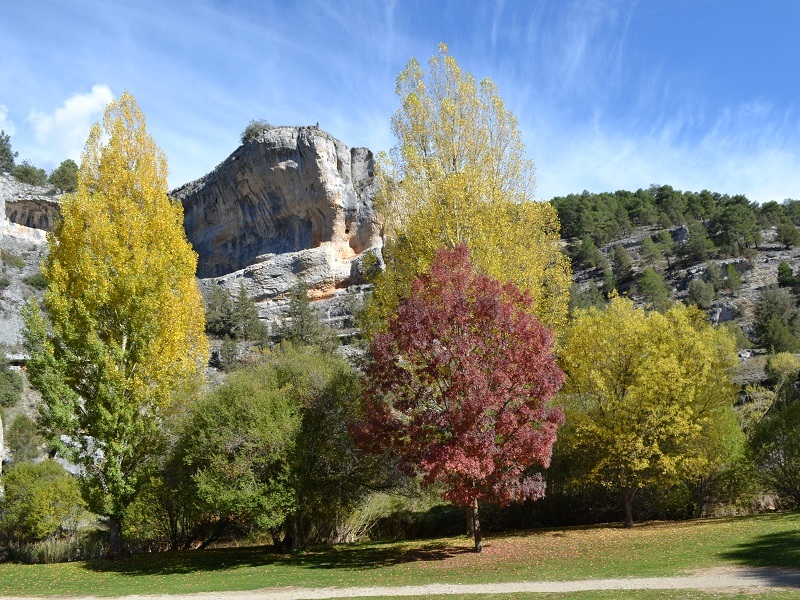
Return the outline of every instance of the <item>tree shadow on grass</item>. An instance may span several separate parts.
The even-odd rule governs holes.
[[[84,569],[100,572],[111,572],[135,576],[144,576],[193,573],[207,571],[214,571],[270,565],[314,569],[368,570],[408,563],[441,561],[458,555],[472,552],[472,548],[455,546],[440,542],[433,542],[413,547],[358,544],[326,547],[287,554],[281,554],[266,546],[258,547],[228,548],[146,554],[137,555],[121,560],[99,559],[85,562]]]
[[[769,580],[770,584],[776,586],[795,588],[800,588],[800,529],[792,531],[776,532],[762,535],[749,542],[740,544],[729,550],[719,555],[724,558],[735,562],[746,568],[745,575]]]

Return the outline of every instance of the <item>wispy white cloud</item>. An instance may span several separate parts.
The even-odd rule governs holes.
[[[16,131],[14,124],[8,117],[8,108],[4,105],[0,105],[0,130],[4,131],[8,136],[13,136]]]
[[[530,151],[538,165],[538,196],[543,199],[587,190],[595,192],[645,188],[651,184],[669,184],[678,189],[697,191],[703,189],[732,194],[745,194],[749,199],[761,202],[800,196],[800,147],[797,142],[797,121],[790,116],[779,114],[768,103],[754,102],[726,108],[707,127],[700,121],[678,115],[666,119],[647,133],[624,131],[603,123],[576,130],[557,125],[548,126],[541,122],[528,133],[541,142]]]
[[[57,163],[67,158],[78,161],[92,124],[99,120],[106,106],[113,98],[110,88],[104,84],[98,84],[93,86],[90,92],[85,94],[76,94],[65,100],[62,106],[50,113],[31,111],[26,119],[33,127],[35,138],[38,144],[36,160],[43,160],[49,163]]]

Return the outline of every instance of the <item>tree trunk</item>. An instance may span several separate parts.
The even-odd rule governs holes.
[[[472,508],[472,528],[475,544],[475,552],[479,554],[482,550],[482,540],[479,516],[479,509],[477,497],[474,501]]]
[[[633,518],[632,507],[633,501],[636,491],[636,487],[623,488],[623,498],[624,510],[625,528],[633,528]]]
[[[473,535],[473,506],[468,506],[464,508],[464,514],[466,526],[467,533],[468,537]]]
[[[120,558],[122,554],[121,517],[118,515],[109,516],[109,552],[108,554],[109,558]]]

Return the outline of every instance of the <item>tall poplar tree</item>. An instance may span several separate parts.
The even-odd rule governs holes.
[[[150,471],[159,440],[160,424],[177,388],[198,375],[209,358],[202,299],[195,280],[197,257],[185,237],[181,204],[167,197],[167,161],[146,130],[145,119],[132,95],[127,92],[107,107],[103,122],[92,127],[82,158],[76,193],[63,196],[60,218],[48,236],[49,254],[41,268],[48,285],[44,301],[49,320],[32,301],[26,313],[26,344],[30,353],[29,374],[32,382],[42,393],[41,421],[52,443],[66,457],[83,467],[84,494],[92,510],[109,518],[112,554],[121,551],[121,517]]]
[[[478,82],[473,75],[463,71],[442,43],[438,54],[430,59],[428,74],[414,58],[397,78],[396,92],[402,104],[390,123],[398,143],[381,162],[379,172],[380,187],[377,200],[384,223],[386,269],[376,283],[375,295],[367,307],[372,327],[384,328],[400,300],[410,292],[411,282],[429,268],[439,248],[467,244],[475,267],[493,278],[511,282],[532,295],[536,314],[546,326],[562,326],[566,321],[571,281],[568,261],[559,250],[559,218],[552,204],[534,201],[534,164],[526,158],[515,115],[507,109],[494,83],[487,78]]]

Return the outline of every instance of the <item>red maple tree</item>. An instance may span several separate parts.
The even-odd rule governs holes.
[[[372,360],[366,370],[365,418],[358,428],[356,437],[364,448],[377,452],[388,450],[398,458],[400,467],[409,475],[420,474],[424,484],[443,483],[445,499],[458,506],[470,508],[476,553],[482,551],[478,501],[491,501],[504,504],[543,497],[546,486],[540,474],[530,470],[549,466],[558,425],[563,422],[563,410],[550,402],[565,380],[553,355],[553,334],[534,317],[531,297],[514,286],[474,272],[466,245],[438,251],[430,271],[413,282],[410,295],[402,302],[386,333],[376,335],[370,349]]]

